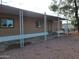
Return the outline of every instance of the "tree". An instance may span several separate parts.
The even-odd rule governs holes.
[[[52,0],[52,2],[49,8],[51,8],[49,9],[55,12],[59,11],[60,14],[62,14],[67,17],[67,16],[70,17],[75,17],[77,22],[77,28],[79,33],[79,19],[78,15],[79,5],[79,0]],[[59,2],[60,1],[62,2]]]

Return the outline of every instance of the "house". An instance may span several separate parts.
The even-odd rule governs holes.
[[[62,27],[62,23],[61,20],[62,18],[57,17],[48,15],[46,15],[46,18],[44,14],[42,14],[30,11],[17,8],[3,5],[0,5],[0,42],[8,41],[13,40],[19,39],[20,36],[20,39],[22,35],[23,38],[29,38],[38,36],[42,36],[46,34],[47,36],[50,32],[54,32],[58,31],[58,25],[60,28],[59,29],[63,28]],[[47,23],[46,22],[44,26],[44,19],[47,19]],[[59,18],[60,27],[58,24],[58,18]],[[46,26],[47,25],[47,28]]]

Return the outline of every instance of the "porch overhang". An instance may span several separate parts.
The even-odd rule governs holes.
[[[22,9],[9,6],[4,5],[0,5],[0,13],[5,14],[15,15],[19,15],[19,11],[22,10],[23,12],[24,17],[25,16],[38,18],[42,18],[43,19],[44,18],[44,14],[42,14],[30,11]],[[47,16],[47,20],[57,20],[58,17],[54,16],[46,15]],[[62,18],[59,19],[62,20]]]
[[[22,10],[24,15],[24,16],[35,17],[42,17],[44,15],[30,11],[25,10],[13,7],[10,6],[0,5],[0,13],[6,14],[4,13],[14,15],[19,15],[19,11]]]

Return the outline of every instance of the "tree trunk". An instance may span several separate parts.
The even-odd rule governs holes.
[[[79,32],[79,23],[78,12],[78,8],[76,0],[74,0],[75,8],[75,16],[76,18],[77,24],[78,34]]]

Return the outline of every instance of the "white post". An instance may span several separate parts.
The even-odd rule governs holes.
[[[22,39],[23,46],[21,47],[24,47],[24,21],[23,14],[23,10],[22,12],[22,37],[23,41]]]
[[[20,22],[19,20],[20,24],[20,46],[21,48],[24,47],[24,36],[23,38],[24,31],[23,20],[23,12],[24,11],[20,10],[19,14]]]
[[[59,14],[60,10],[59,7],[62,1],[63,0],[60,0],[58,7],[58,16],[57,14],[58,18],[58,32],[57,30],[58,34],[58,37],[60,37],[60,23]]]
[[[2,0],[0,2],[1,6],[2,4]]]
[[[60,37],[60,32],[59,34],[60,28],[60,20],[58,16],[58,37]]]
[[[67,21],[67,36],[69,33],[68,22],[68,18]]]
[[[44,37],[46,41],[47,39],[47,20],[46,13],[44,13]]]

